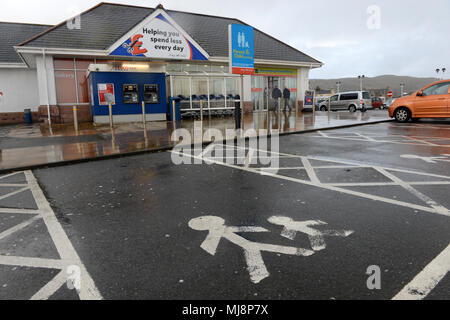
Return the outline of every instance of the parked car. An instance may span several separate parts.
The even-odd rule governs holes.
[[[376,109],[383,109],[385,108],[385,104],[381,98],[379,97],[375,97],[373,98],[372,99],[372,108],[374,109],[378,108]]]
[[[399,122],[406,122],[411,119],[426,118],[450,118],[450,80],[442,80],[433,83],[416,92],[409,96],[406,96],[396,99],[389,108],[389,116],[396,119]]]
[[[372,108],[372,102],[371,97],[369,92],[365,91],[353,91],[349,92],[344,92],[331,96],[330,101],[331,111],[346,110],[351,112],[355,112],[358,110],[365,111],[368,109]],[[321,102],[319,108],[320,111],[328,111],[328,100],[324,100],[326,101]]]

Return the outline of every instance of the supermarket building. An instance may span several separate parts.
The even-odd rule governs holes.
[[[47,121],[49,109],[52,123],[68,123],[73,121],[73,106],[78,106],[78,121],[105,122],[108,99],[113,95],[114,111],[117,120],[125,122],[138,121],[141,113],[141,102],[146,101],[147,120],[166,120],[169,97],[180,97],[182,111],[198,110],[201,100],[204,108],[216,110],[233,108],[235,99],[240,99],[241,77],[229,73],[228,25],[233,24],[247,25],[238,19],[169,10],[162,7],[152,8],[106,3],[101,3],[76,17],[55,26],[0,22],[0,124],[24,122],[24,109],[31,109],[35,121]],[[255,74],[243,76],[243,96],[245,112],[269,110],[274,103],[271,93],[274,87],[287,88],[291,91],[291,105],[302,109],[304,93],[308,88],[310,69],[322,67],[323,63],[255,28],[254,37]]]

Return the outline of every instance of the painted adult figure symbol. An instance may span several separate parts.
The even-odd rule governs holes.
[[[201,248],[210,254],[215,255],[218,246],[221,239],[224,238],[233,243],[243,248],[247,265],[247,269],[250,275],[250,278],[253,283],[258,283],[270,275],[263,261],[261,253],[262,251],[301,256],[309,256],[315,253],[314,251],[306,249],[286,246],[282,246],[253,242],[241,237],[236,233],[255,232],[270,232],[266,229],[261,227],[234,227],[225,225],[225,220],[216,216],[205,216],[193,219],[189,223],[189,227],[195,230],[202,231],[210,231],[204,242],[201,244]]]

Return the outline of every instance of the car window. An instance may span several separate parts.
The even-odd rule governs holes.
[[[357,100],[358,98],[358,94],[356,93],[349,93],[347,94],[341,94],[340,99],[341,101],[350,100]]]
[[[332,102],[339,100],[338,99],[338,95],[335,95],[331,97],[330,100]]]
[[[424,96],[435,95],[448,94],[449,86],[450,86],[450,82],[447,82],[443,83],[439,83],[432,86],[428,88],[423,90],[423,94]]]
[[[371,97],[369,92],[364,92],[362,93],[363,99],[370,99]]]

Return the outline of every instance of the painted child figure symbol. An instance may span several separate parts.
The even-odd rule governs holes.
[[[311,246],[314,251],[320,251],[325,249],[326,247],[324,236],[347,237],[353,233],[353,231],[347,230],[324,230],[320,231],[311,227],[314,226],[327,225],[327,223],[319,220],[303,221],[294,221],[293,219],[286,217],[274,216],[268,219],[269,222],[276,225],[280,225],[284,227],[282,231],[281,236],[291,240],[295,239],[297,233],[300,232],[306,234],[310,240]]]
[[[270,232],[266,229],[261,227],[234,227],[225,225],[225,220],[219,217],[213,216],[205,216],[193,219],[189,223],[189,227],[194,230],[203,231],[210,231],[204,242],[201,244],[201,248],[210,254],[215,255],[218,246],[221,239],[224,238],[241,247],[244,251],[245,258],[247,265],[247,269],[250,275],[250,278],[253,283],[258,283],[270,275],[263,261],[261,253],[263,251],[290,255],[307,256],[314,254],[314,251],[306,249],[300,248],[259,243],[250,241],[238,235],[237,233],[256,232]]]

